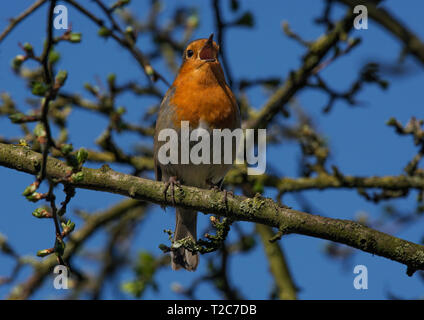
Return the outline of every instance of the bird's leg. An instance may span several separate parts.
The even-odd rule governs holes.
[[[233,191],[229,190],[231,191],[227,191],[226,189],[223,189],[224,195],[224,202],[227,209],[228,209],[228,195],[231,195],[229,196],[234,197],[234,195]]]
[[[166,200],[167,192],[169,188],[171,188],[172,198],[172,202],[174,206],[176,205],[175,196],[175,186],[181,186],[180,182],[178,181],[176,176],[172,176],[170,177],[169,178],[167,183],[166,181],[164,192],[164,198],[166,202]]]
[[[226,207],[228,210],[228,195],[234,197],[234,195],[233,191],[228,191],[222,187],[223,185],[223,180],[221,180],[221,181],[216,184],[215,184],[210,181],[208,181],[208,183],[214,191],[222,191],[224,194],[224,198],[223,200]]]

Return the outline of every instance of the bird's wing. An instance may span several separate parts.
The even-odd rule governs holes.
[[[174,113],[174,107],[170,105],[170,101],[175,91],[175,87],[170,87],[166,93],[162,101],[159,109],[158,116],[156,122],[154,140],[154,166],[155,176],[157,181],[162,181],[162,174],[160,166],[157,157],[158,151],[163,142],[158,141],[158,137],[160,130],[167,128],[173,128],[173,122],[172,118]]]

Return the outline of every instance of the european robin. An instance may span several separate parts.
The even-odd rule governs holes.
[[[165,192],[170,186],[174,195],[174,186],[179,183],[200,188],[220,187],[225,176],[232,164],[224,164],[224,160],[219,164],[213,161],[206,163],[194,164],[191,159],[185,164],[181,162],[181,154],[179,154],[179,161],[176,165],[172,163],[162,164],[158,157],[159,148],[166,142],[157,140],[161,129],[174,129],[178,134],[179,145],[174,146],[180,150],[179,144],[183,142],[181,132],[181,121],[188,121],[190,133],[193,129],[204,128],[209,134],[214,129],[228,129],[233,130],[241,127],[239,108],[234,95],[226,82],[223,70],[218,59],[219,46],[213,41],[213,33],[209,38],[196,40],[190,43],[184,51],[182,64],[174,81],[161,102],[155,129],[154,144],[154,156],[156,180],[168,182]],[[196,242],[197,211],[176,207],[176,225],[174,235],[174,241],[188,237]],[[198,266],[199,258],[197,253],[195,254],[183,248],[171,250],[172,270],[183,268],[193,272]],[[211,143],[210,152],[213,158],[213,144]],[[233,162],[235,157],[235,145],[233,147]],[[189,149],[193,147],[193,142],[189,142]]]

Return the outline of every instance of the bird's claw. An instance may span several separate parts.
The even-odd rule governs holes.
[[[222,189],[217,185],[212,185],[211,188],[211,190],[218,192],[222,191]]]
[[[234,197],[234,195],[233,191],[228,191],[225,189],[223,189],[224,195],[224,202],[227,209],[228,209],[228,195],[231,195],[229,196]]]
[[[169,188],[171,188],[172,198],[172,202],[174,206],[176,205],[175,196],[175,186],[181,186],[180,182],[178,181],[176,176],[171,176],[168,180],[168,182],[166,182],[164,192],[164,196],[165,202],[167,199],[167,192]]]
[[[212,184],[211,189],[218,192],[222,191],[224,193],[224,197],[223,201],[227,209],[228,209],[228,195],[234,197],[234,195],[233,191],[227,191],[227,190],[222,188],[217,185],[213,185]]]

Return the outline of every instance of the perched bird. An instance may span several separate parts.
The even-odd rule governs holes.
[[[209,38],[196,40],[190,43],[184,51],[182,64],[174,81],[164,97],[160,107],[155,129],[154,146],[154,156],[156,180],[165,182],[173,189],[176,183],[202,188],[220,187],[225,175],[233,164],[222,164],[205,163],[195,164],[190,161],[188,164],[182,164],[179,160],[178,164],[162,164],[158,158],[159,148],[166,142],[158,141],[159,131],[170,128],[178,132],[179,141],[181,142],[181,121],[189,121],[190,131],[200,127],[210,132],[214,129],[228,129],[233,130],[241,126],[239,109],[234,95],[226,83],[223,70],[218,60],[219,47],[213,40],[213,33]],[[189,237],[196,242],[197,211],[176,207],[176,225],[174,235],[174,241]],[[197,267],[199,260],[198,254],[194,254],[183,248],[171,250],[172,269],[177,270],[182,268],[193,272]],[[211,142],[210,155],[214,154],[213,147]],[[232,152],[235,156],[235,145]]]

